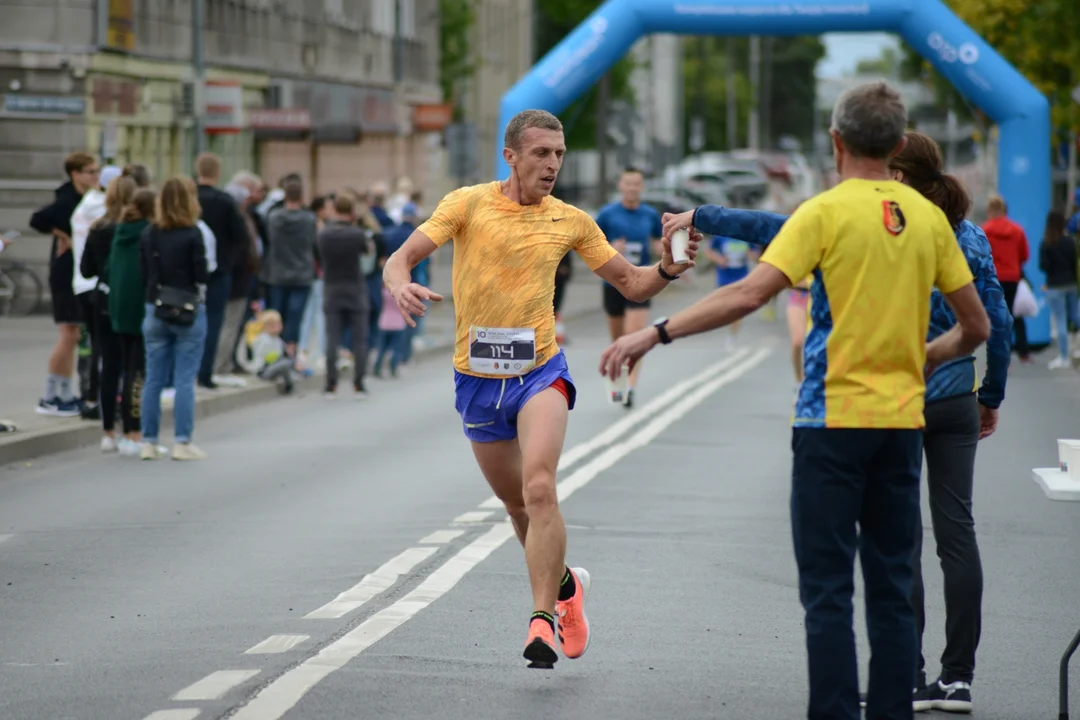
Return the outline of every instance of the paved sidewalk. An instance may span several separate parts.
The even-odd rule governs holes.
[[[14,422],[19,429],[13,434],[0,434],[0,465],[96,444],[101,438],[100,422],[71,418],[44,417],[36,414],[35,408],[43,390],[46,363],[57,334],[49,316],[33,316],[25,318],[0,318],[0,419]],[[213,392],[198,388],[196,399],[196,419],[203,418],[280,397],[276,387],[251,376],[245,376],[246,388],[221,387]],[[419,357],[447,350],[453,345],[453,305],[448,288],[450,278],[448,270],[433,289],[445,296],[446,302],[435,305],[427,317],[424,344],[413,356]],[[601,311],[600,281],[582,266],[568,287],[562,313],[567,320]],[[321,388],[322,376],[318,374],[297,383],[298,392],[315,391]],[[164,436],[171,430],[172,414],[167,409],[163,414]],[[704,287],[703,277],[687,287]]]

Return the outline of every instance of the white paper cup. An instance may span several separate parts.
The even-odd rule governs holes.
[[[687,264],[689,261],[688,251],[690,234],[688,229],[681,229],[673,233],[671,237],[671,250],[673,262],[677,264]]]
[[[629,374],[628,366],[625,364],[618,378],[614,381],[605,375],[605,389],[609,402],[613,404],[621,404],[624,402],[628,388]]]

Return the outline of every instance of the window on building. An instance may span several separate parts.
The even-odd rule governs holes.
[[[401,14],[401,32],[403,37],[409,39],[416,39],[416,7],[415,0],[372,0],[371,13],[371,29],[375,33],[391,37],[395,35],[396,5],[400,2]]]

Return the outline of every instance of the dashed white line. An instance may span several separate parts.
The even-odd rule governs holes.
[[[417,565],[426,560],[438,551],[438,547],[414,547],[406,550],[371,573],[363,577],[356,585],[342,593],[331,602],[307,614],[303,619],[337,619],[358,608],[395,584],[401,575],[408,573]]]
[[[182,690],[173,696],[174,700],[183,701],[212,700],[221,699],[228,691],[259,674],[260,670],[255,670],[226,670],[213,673]]]
[[[725,359],[708,367],[696,375],[677,383],[642,407],[613,423],[605,430],[589,440],[565,451],[561,456],[558,465],[558,470],[565,470],[587,456],[619,439],[623,435],[637,425],[647,420],[661,411],[693,389],[712,379],[747,356],[751,350],[747,348],[741,348]],[[484,509],[501,509],[504,505],[497,497],[491,496],[477,507]]]
[[[200,709],[170,709],[168,710],[160,710],[150,714],[143,720],[195,720],[200,713]]]
[[[233,716],[233,720],[278,720],[298,703],[311,688],[445,594],[468,572],[514,535],[510,523],[498,523],[438,568],[410,593],[373,616],[307,660],[267,685]],[[761,349],[744,362],[723,375],[701,385],[626,441],[612,447],[559,483],[559,497],[562,501],[636,449],[644,446],[720,388],[748,372],[770,354],[770,349]]]
[[[448,543],[464,534],[465,530],[455,529],[449,530],[440,530],[434,532],[419,541],[422,544],[444,544]]]
[[[490,511],[470,511],[460,515],[453,520],[453,523],[459,524],[476,523],[482,522],[494,513]]]
[[[245,654],[277,654],[286,652],[309,639],[309,635],[272,635],[246,651]]]

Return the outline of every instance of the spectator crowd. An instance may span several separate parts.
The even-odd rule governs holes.
[[[366,398],[365,378],[373,355],[375,375],[381,374],[388,354],[390,375],[410,359],[415,339],[424,327],[408,328],[386,302],[380,275],[383,264],[421,222],[420,197],[406,177],[399,180],[392,195],[384,182],[363,191],[349,188],[305,202],[305,189],[300,174],[286,174],[272,190],[254,172],[240,171],[223,185],[220,158],[208,152],[195,159],[195,178],[174,177],[157,186],[145,165],[101,166],[91,154],[73,153],[64,161],[68,180],[55,191],[54,202],[32,214],[31,227],[51,237],[49,283],[58,338],[49,359],[38,414],[101,421],[101,450],[144,459],[198,460],[207,457],[193,442],[196,387],[212,392],[225,385],[245,385],[245,375],[277,384],[283,393],[291,393],[297,378],[326,370],[325,395],[337,396],[339,371],[351,368],[354,395]],[[173,406],[175,442],[171,450],[159,442],[162,406]],[[414,281],[430,283],[428,260],[414,269]]]

